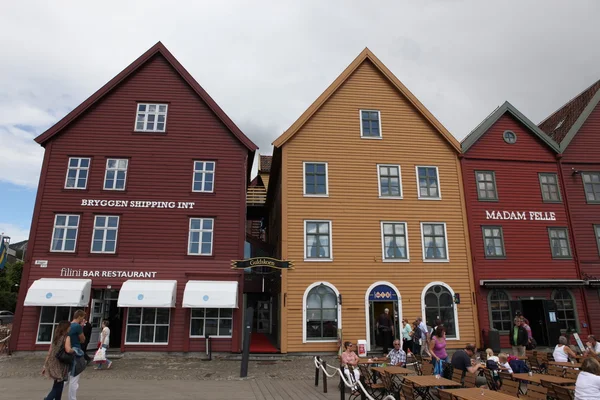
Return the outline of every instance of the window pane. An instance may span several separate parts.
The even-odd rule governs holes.
[[[190,334],[193,336],[203,336],[204,334],[203,328],[204,324],[204,320],[202,319],[192,319],[191,322],[191,330]]]
[[[155,343],[167,343],[168,341],[168,335],[169,327],[167,326],[157,326],[155,332],[156,336],[155,337]]]
[[[220,317],[223,318],[232,318],[233,314],[233,309],[220,309]]]
[[[232,319],[220,319],[219,322],[219,330],[218,335],[221,336],[230,336],[232,333]]]
[[[205,329],[206,334],[213,336],[219,335],[218,334],[218,319],[208,319],[207,317],[205,324]]]
[[[154,331],[155,327],[153,326],[147,326],[143,325],[141,329],[141,342],[144,343],[150,343],[154,342]]]
[[[156,324],[169,324],[169,320],[170,310],[169,308],[158,308],[157,311],[156,320]]]
[[[128,325],[127,328],[126,338],[126,342],[139,342],[140,328],[140,326],[130,325]]]
[[[129,308],[128,313],[128,324],[140,324],[141,322],[141,317],[142,309],[140,308]]]
[[[49,342],[52,340],[54,325],[48,324],[41,324],[39,327],[38,335],[37,340],[39,342]]]

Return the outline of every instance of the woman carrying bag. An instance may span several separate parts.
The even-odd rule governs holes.
[[[60,321],[55,330],[53,339],[41,373],[54,380],[54,382],[51,390],[45,398],[45,400],[60,400],[62,396],[65,381],[68,379],[68,375],[70,363],[61,362],[60,358],[64,361],[68,361],[73,358],[68,356],[73,352],[68,342],[67,337],[70,327],[70,321]]]

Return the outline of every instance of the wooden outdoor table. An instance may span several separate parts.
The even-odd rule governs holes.
[[[408,375],[404,377],[405,382],[406,381],[412,382],[415,386],[415,391],[419,394],[422,399],[426,399],[433,400],[433,398],[429,392],[430,388],[442,386],[447,387],[452,387],[461,386],[461,384],[441,377],[437,378],[433,375],[424,375],[418,376]]]
[[[382,360],[363,358],[359,358],[358,364],[363,364],[367,365],[376,364],[381,364],[387,362],[387,359],[382,359]]]
[[[465,400],[494,399],[492,400],[510,400],[519,399],[517,397],[496,391],[493,391],[486,388],[482,390],[481,388],[464,388],[462,389],[445,389],[439,390],[445,392],[450,393],[458,399]]]
[[[551,361],[553,362],[549,362],[549,365],[559,366],[567,368],[581,368],[582,363],[575,363],[573,364],[569,362],[559,362]]]
[[[408,375],[416,373],[414,372],[416,371],[412,370],[402,367],[398,366],[388,366],[384,367],[372,367],[371,369],[381,374],[385,372],[387,372],[392,375]]]
[[[541,384],[541,380],[547,381],[561,386],[566,385],[573,385],[576,381],[572,379],[564,378],[551,375],[543,374],[534,374],[530,376],[528,373],[517,373],[512,375],[513,378],[522,381],[527,381],[539,384]]]
[[[576,389],[576,386],[574,385],[571,386],[571,385],[567,386],[563,386],[565,389],[573,391]]]

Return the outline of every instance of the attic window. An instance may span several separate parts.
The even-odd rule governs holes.
[[[517,138],[516,134],[512,131],[507,131],[504,131],[503,136],[504,141],[509,144],[513,144],[516,143],[517,139]]]
[[[148,132],[164,132],[165,130],[167,114],[167,104],[160,104],[138,103],[137,108],[136,122],[135,131]]]
[[[564,117],[556,126],[554,129],[555,130],[559,129],[563,124],[565,120]]]

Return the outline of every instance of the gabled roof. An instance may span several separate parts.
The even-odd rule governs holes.
[[[93,94],[54,125],[36,138],[35,141],[44,147],[45,143],[59,133],[72,122],[85,112],[86,110],[99,101],[108,93],[127,78],[134,73],[142,66],[157,54],[161,54],[179,74],[186,83],[190,86],[231,132],[249,151],[253,152],[257,150],[257,146],[246,136],[242,132],[209,95],[169,51],[163,44],[159,41],[131,64]]]
[[[560,144],[561,151],[565,150],[573,138],[576,134],[600,101],[600,80],[599,80],[572,99],[540,123],[539,126],[547,135],[551,137]]]
[[[311,117],[336,91],[353,73],[362,64],[368,60],[389,80],[392,84],[436,129],[450,144],[457,152],[460,152],[460,144],[456,139],[431,113],[399,80],[367,47],[354,60],[335,80],[291,126],[279,137],[272,144],[276,147],[280,147],[299,131],[302,127]]]
[[[526,127],[536,136],[544,142],[557,153],[560,153],[559,145],[545,134],[541,129],[519,111],[510,103],[507,100],[503,105],[499,107],[485,119],[471,132],[461,141],[462,152],[466,153],[472,145],[474,145],[504,114],[509,113]]]

